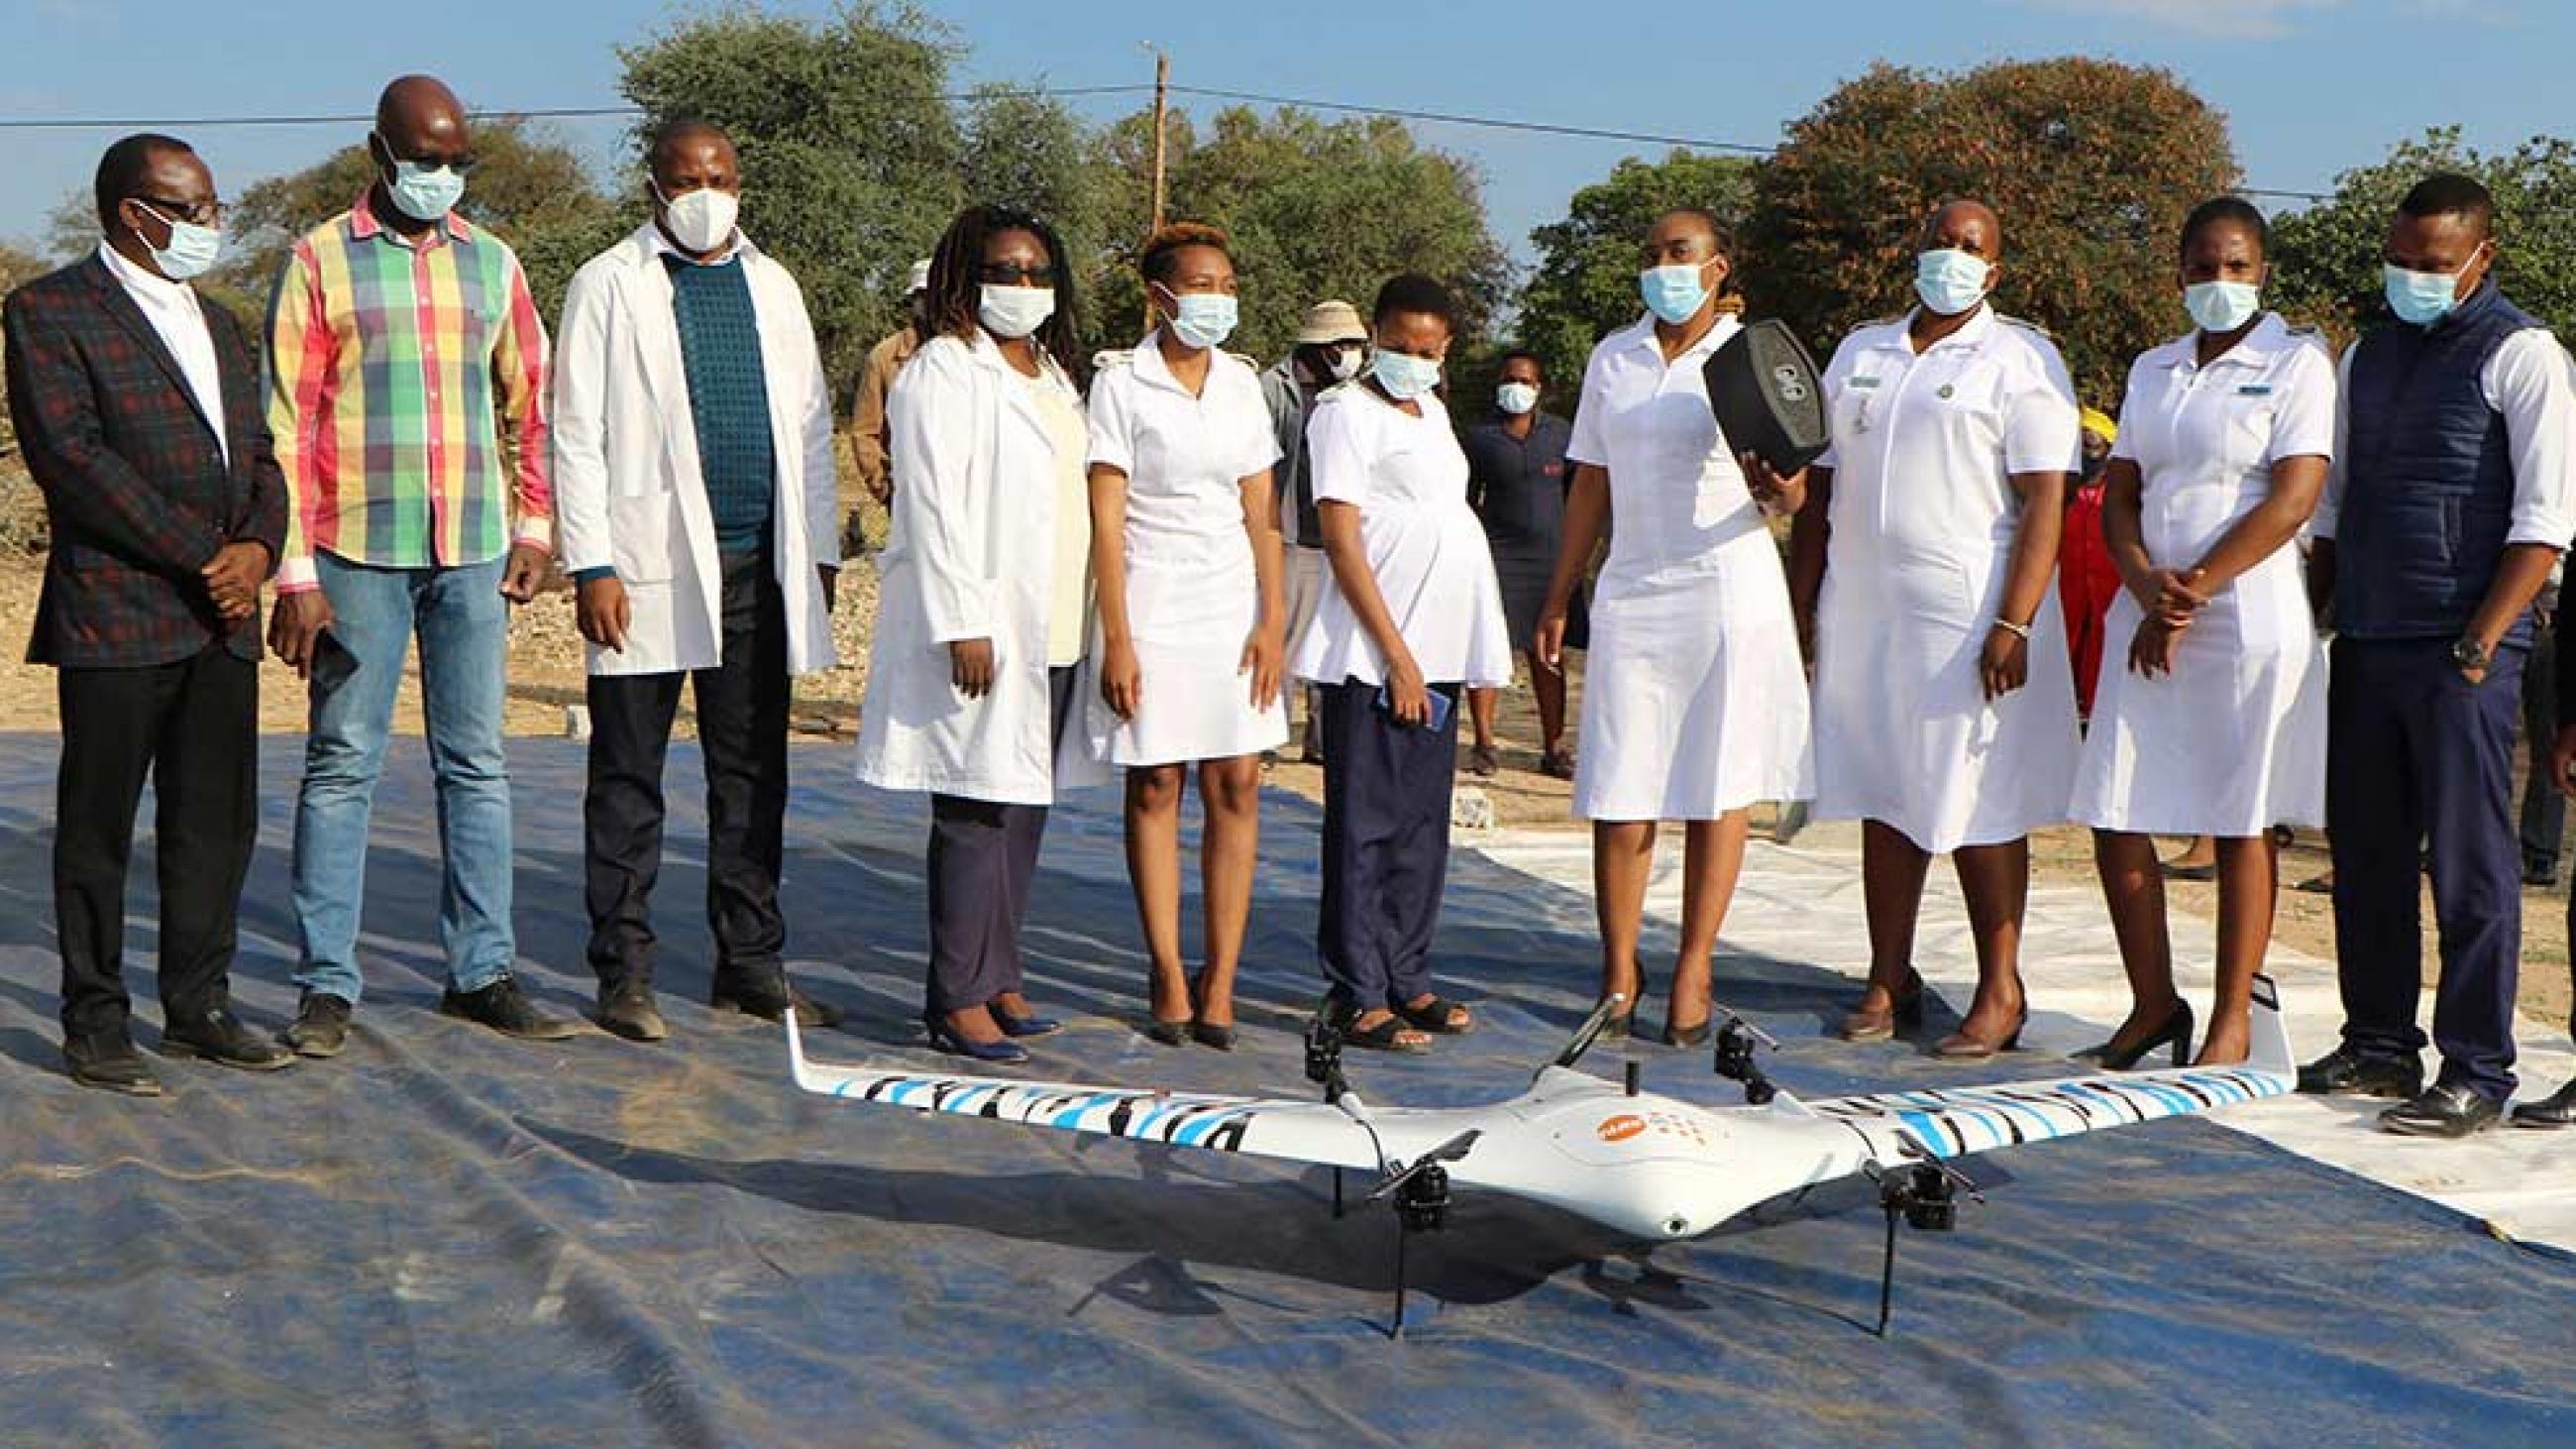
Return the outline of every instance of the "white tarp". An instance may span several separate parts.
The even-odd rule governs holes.
[[[2232,1109],[2210,1119],[2294,1152],[2467,1213],[2500,1237],[2576,1252],[2576,1131],[2545,1133],[2502,1126],[2466,1142],[2409,1139],[2380,1131],[2372,1119],[2385,1102],[2294,1096]],[[1716,992],[1725,999],[1727,952],[1742,951],[1810,964],[1850,976],[1856,996],[1868,958],[1856,828],[1819,826],[1802,835],[1796,849],[1755,840],[1722,936]],[[2023,973],[2033,1012],[2022,1045],[2041,1053],[2068,1053],[2103,1040],[2126,1013],[2128,991],[2099,887],[2088,882],[2032,888],[2023,949]],[[1917,941],[1916,964],[1932,988],[1955,1008],[1963,1008],[1974,990],[1975,964],[1956,883],[1946,860],[1934,864]],[[2332,963],[2276,944],[2268,968],[2281,990],[2289,1029],[2302,1061],[2331,1049],[2341,1017]],[[1576,832],[1517,830],[1489,835],[1475,847],[1500,865],[1590,895],[1590,837]],[[1647,903],[1650,925],[1645,951],[1651,988],[1659,992],[1681,903],[1679,835],[1662,840]],[[2525,1020],[2518,1069],[2526,1097],[2550,1092],[2576,1071],[2567,1036]],[[2202,1014],[2210,1000],[2214,927],[2177,910],[2171,924],[2179,984]]]

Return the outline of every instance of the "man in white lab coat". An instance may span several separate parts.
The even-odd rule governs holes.
[[[648,148],[654,217],[579,270],[567,291],[553,395],[561,558],[576,583],[579,628],[587,641],[592,735],[584,813],[588,957],[600,980],[599,1022],[614,1034],[645,1042],[667,1034],[651,989],[656,950],[648,903],[661,858],[663,764],[684,679],[693,683],[709,801],[708,908],[716,950],[712,1004],[774,1019],[795,1008],[804,1024],[831,1024],[839,1013],[792,990],[783,971],[784,927],[777,901],[787,783],[789,677],[835,665],[829,618],[838,559],[834,454],[828,388],[798,283],[736,229],[740,171],[730,139],[703,121],[665,125]]]

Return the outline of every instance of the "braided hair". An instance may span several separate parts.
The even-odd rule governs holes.
[[[1066,249],[1056,231],[1034,215],[1008,207],[981,205],[964,209],[941,238],[932,254],[930,276],[921,306],[935,333],[971,338],[979,327],[981,276],[985,246],[992,236],[1007,231],[1025,231],[1039,240],[1054,276],[1055,308],[1031,339],[1079,382],[1082,374],[1078,337],[1076,283]]]

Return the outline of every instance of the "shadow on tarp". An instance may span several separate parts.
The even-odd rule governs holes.
[[[2170,1122],[1971,1163],[1992,1197],[1955,1235],[1906,1238],[1893,1338],[1871,1338],[1881,1219],[1854,1185],[1771,1206],[1699,1242],[1645,1252],[1552,1210],[1474,1194],[1415,1252],[1417,1307],[1403,1344],[1385,1340],[1393,1229],[1382,1211],[1332,1220],[1324,1171],[839,1104],[792,1091],[775,1029],[705,1010],[703,811],[694,750],[674,750],[661,980],[675,1038],[651,1049],[600,1036],[523,1046],[439,1017],[435,811],[419,747],[399,742],[379,801],[364,924],[369,990],[348,1055],[266,1078],[168,1062],[168,1099],[135,1104],[74,1089],[55,1070],[48,850],[53,744],[19,737],[0,755],[0,1441],[11,1443],[916,1443],[1645,1441],[2135,1443],[2310,1441],[2543,1444],[2576,1437],[2576,1267],[2481,1237],[2461,1218],[2198,1122]],[[1304,1095],[1296,1027],[1313,1002],[1314,811],[1273,795],[1243,992],[1241,1051],[1165,1050],[1140,1036],[1143,978],[1111,795],[1058,810],[1031,925],[1033,994],[1071,1027],[1037,1047],[1041,1073],[1115,1084]],[[799,979],[856,1009],[848,1028],[808,1039],[816,1057],[917,1062],[924,810],[849,784],[845,750],[800,748],[785,898]],[[1588,901],[1461,854],[1440,938],[1444,983],[1478,1004],[1482,1028],[1426,1059],[1352,1060],[1374,1100],[1458,1104],[1514,1093],[1588,1007],[1594,970]],[[550,1006],[583,1007],[578,746],[515,744],[521,973]],[[1794,962],[1728,959],[1721,990],[1785,1040],[1772,1074],[1801,1093],[2053,1074],[2050,1060],[1945,1068],[1903,1044],[1855,1047],[1822,1038],[1851,984]],[[272,740],[235,998],[262,1025],[291,1011],[294,934],[286,878],[297,749]],[[1727,1102],[1702,1055],[1635,1044],[1651,1089]],[[129,955],[152,956],[149,847],[138,852]],[[149,966],[133,970],[142,1042],[158,1034]]]

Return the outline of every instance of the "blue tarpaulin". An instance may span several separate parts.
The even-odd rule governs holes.
[[[1413,1250],[1417,1303],[1402,1343],[1386,1338],[1395,1227],[1382,1209],[1333,1220],[1324,1171],[836,1103],[793,1091],[776,1027],[709,1012],[697,755],[673,750],[671,852],[658,897],[669,1042],[518,1044],[438,1016],[436,821],[420,750],[398,741],[378,802],[362,943],[369,987],[349,1053],[269,1077],[163,1061],[168,1098],[141,1103],[75,1089],[58,1072],[48,858],[54,745],[28,736],[0,741],[0,1439],[13,1444],[437,1443],[1491,1442],[2576,1443],[2576,1265],[2480,1235],[2460,1216],[2188,1119],[1970,1160],[1988,1196],[1953,1235],[1907,1236],[1891,1337],[1872,1337],[1882,1220],[1864,1183],[1822,1189],[1693,1243],[1645,1251],[1558,1212],[1473,1194]],[[1028,1069],[1050,1079],[1303,1096],[1298,1029],[1314,1002],[1315,811],[1271,794],[1236,1053],[1158,1047],[1139,1035],[1145,974],[1109,794],[1057,810],[1030,926],[1033,997],[1071,1022]],[[784,898],[793,966],[804,986],[854,1009],[844,1029],[807,1034],[815,1058],[934,1064],[919,1035],[924,807],[857,788],[845,749],[799,749]],[[1587,900],[1460,853],[1438,943],[1443,985],[1477,1004],[1481,1029],[1418,1060],[1351,1054],[1356,1081],[1374,1101],[1458,1105],[1515,1094],[1588,1008],[1596,967]],[[1770,1075],[1806,1094],[2063,1074],[2064,1063],[2028,1054],[1962,1070],[1904,1043],[1852,1046],[1825,1037],[1853,984],[1794,961],[1725,957],[1720,992],[1784,1041]],[[553,1008],[587,1008],[579,850],[580,746],[514,743],[521,976]],[[297,744],[270,740],[235,1002],[262,1026],[290,1013],[295,932],[286,888]],[[1737,1100],[1704,1055],[1640,1043],[1587,1061],[1606,1074],[1636,1055],[1651,1089],[1717,1104]],[[148,828],[128,936],[140,1042],[155,1038]]]

